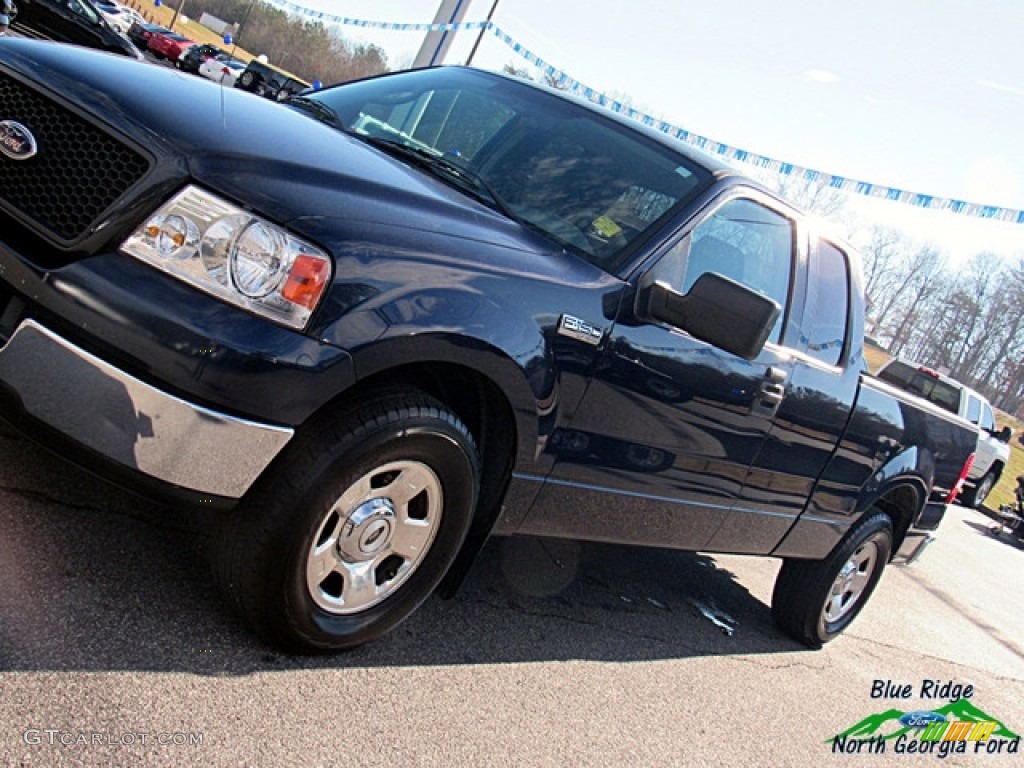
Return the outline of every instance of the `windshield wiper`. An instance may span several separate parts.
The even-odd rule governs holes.
[[[512,220],[522,224],[520,217],[511,210],[507,204],[478,173],[446,156],[433,152],[426,148],[408,144],[404,142],[357,133],[352,133],[374,146],[408,160],[442,178],[453,182],[485,204]]]
[[[287,105],[309,113],[318,120],[341,130],[346,130],[342,121],[338,115],[330,108],[320,101],[302,96],[296,96],[287,100]]]

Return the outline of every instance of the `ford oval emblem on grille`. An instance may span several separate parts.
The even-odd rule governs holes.
[[[26,160],[34,156],[37,151],[36,140],[27,127],[13,120],[0,120],[0,153],[14,160]]]

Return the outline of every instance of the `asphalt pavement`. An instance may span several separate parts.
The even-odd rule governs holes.
[[[5,429],[0,430],[0,764],[22,766],[725,766],[932,765],[1020,765],[1010,737],[960,743],[964,754],[910,753],[891,738],[883,751],[836,752],[832,737],[887,711],[934,711],[961,697],[1009,732],[1024,734],[1024,617],[1020,575],[1024,550],[1009,538],[992,535],[988,517],[952,507],[935,543],[916,565],[889,567],[873,600],[846,634],[817,653],[801,647],[774,628],[768,608],[776,561],[536,539],[496,540],[489,545],[458,597],[432,600],[388,638],[355,651],[326,657],[285,656],[251,637],[221,605],[206,565],[204,521],[197,512],[165,508],[98,481]]]

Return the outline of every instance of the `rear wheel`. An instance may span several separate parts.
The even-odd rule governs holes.
[[[963,505],[970,508],[976,508],[982,505],[987,498],[998,479],[993,472],[989,470],[978,482],[974,487],[965,487],[963,491],[962,502]]]
[[[820,561],[785,560],[775,583],[772,601],[772,613],[780,628],[795,639],[813,648],[817,648],[836,637],[849,626],[872,594],[890,557],[893,539],[891,520],[884,513],[875,512],[856,525],[829,556]]]
[[[440,403],[421,395],[389,395],[332,418],[296,442],[222,525],[215,565],[223,593],[246,622],[267,641],[293,651],[331,651],[355,646],[383,635],[408,616],[430,595],[456,556],[467,531],[475,504],[479,471],[476,445],[466,426]]]

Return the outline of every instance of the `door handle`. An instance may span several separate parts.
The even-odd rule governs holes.
[[[761,387],[759,393],[759,397],[761,404],[768,407],[775,408],[779,406],[783,400],[785,395],[785,387],[780,384],[769,382],[764,382]]]
[[[758,397],[761,408],[770,411],[776,411],[781,404],[785,396],[786,390],[784,384],[787,378],[787,370],[770,365],[765,374],[765,378],[761,384]]]

